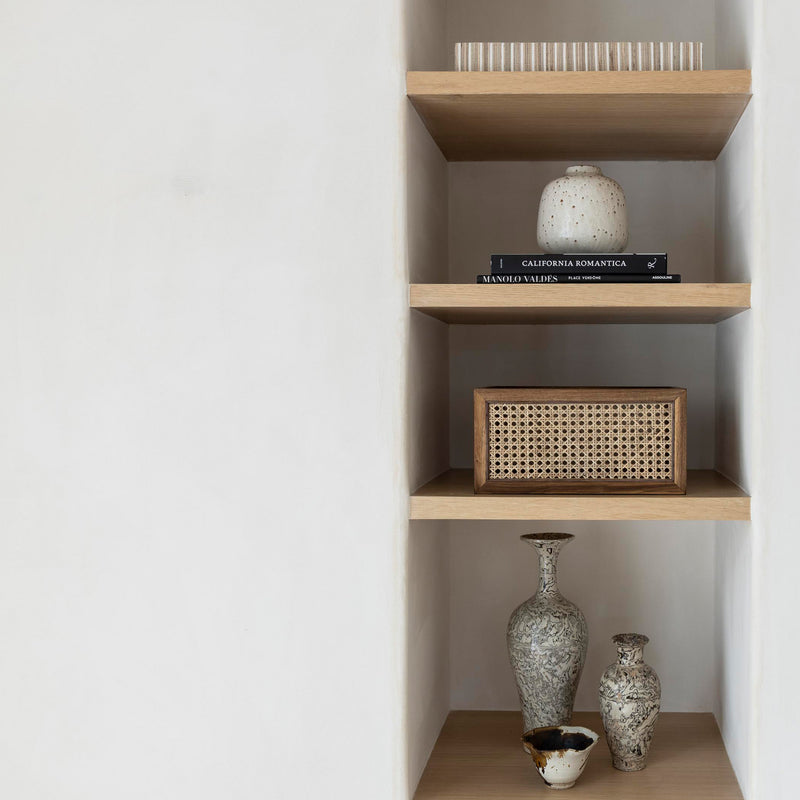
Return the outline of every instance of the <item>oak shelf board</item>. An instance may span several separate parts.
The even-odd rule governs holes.
[[[589,160],[714,160],[725,145],[751,97],[750,70],[709,70],[677,72],[407,72],[407,94],[435,141],[448,161],[579,159],[583,163]]]
[[[442,321],[453,324],[575,324],[598,323],[630,324],[651,323],[715,323],[750,309],[750,283],[682,283],[670,285],[664,284],[530,285],[410,284],[409,306]]]
[[[687,494],[680,495],[475,495],[473,485],[473,471],[469,469],[451,469],[425,484],[412,494],[410,500],[410,519],[490,520],[750,520],[750,497],[737,485],[713,470],[689,470],[687,474]]]
[[[625,773],[613,769],[598,712],[576,712],[571,723],[588,727],[601,735],[578,782],[569,792],[571,800],[676,800],[696,797],[705,800],[741,800],[742,795],[729,761],[714,716],[709,713],[662,713],[657,723],[647,766],[641,772]],[[545,786],[521,745],[521,715],[517,712],[475,711],[453,711],[448,717],[416,791],[415,800],[527,800],[531,798],[552,798],[554,792]]]

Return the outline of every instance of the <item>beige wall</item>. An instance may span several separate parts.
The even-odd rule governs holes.
[[[449,577],[447,523],[440,521],[410,521],[405,546],[405,698],[406,794],[411,797],[450,707],[449,684]],[[414,488],[448,468],[448,326],[414,311],[409,314],[409,342],[406,380],[407,406],[408,487]],[[447,216],[448,212],[447,163],[410,105],[406,103],[403,121],[405,136],[405,168],[406,258],[409,282],[446,282],[448,261]],[[405,64],[411,70],[444,68],[445,0],[409,0],[404,6]]]
[[[408,316],[403,203],[403,84],[399,1],[275,4],[243,0],[113,3],[28,0],[4,4],[0,40],[0,155],[2,227],[0,268],[0,485],[0,679],[2,687],[0,796],[17,800],[404,798],[404,543],[408,524],[405,425]]]
[[[704,66],[711,69],[715,62],[715,0],[601,0],[534,0],[448,0],[447,53],[448,67],[452,67],[453,45],[458,41],[704,41]]]
[[[790,800],[797,796],[796,771],[769,746],[769,741],[783,741],[791,737],[800,713],[800,702],[794,689],[800,654],[800,639],[797,635],[798,565],[800,561],[800,538],[797,534],[798,430],[794,425],[798,380],[796,344],[800,339],[800,291],[796,278],[796,259],[787,256],[795,245],[798,226],[797,188],[800,183],[797,155],[798,104],[795,99],[798,84],[796,31],[800,28],[800,7],[786,0],[756,2],[756,29],[760,36],[754,44],[755,90],[760,96],[756,121],[757,189],[759,196],[756,247],[759,257],[757,302],[760,309],[754,336],[756,354],[756,437],[755,479],[757,483],[759,534],[754,541],[758,606],[752,649],[760,655],[751,684],[756,688],[754,745],[757,799]]]
[[[598,710],[597,694],[602,671],[617,658],[611,635],[632,630],[645,633],[652,639],[646,650],[647,661],[660,673],[665,711],[710,711],[715,697],[713,646],[713,571],[714,523],[563,522],[554,521],[525,523],[451,522],[450,546],[451,624],[451,701],[454,708],[491,709],[516,709],[520,706],[506,652],[505,635],[508,618],[515,607],[534,593],[537,585],[537,558],[531,547],[519,541],[519,534],[551,530],[571,532],[576,536],[559,558],[559,583],[562,593],[585,613],[589,630],[589,649],[576,700],[577,710]]]
[[[474,282],[476,273],[488,272],[489,255],[493,253],[537,252],[536,231],[539,199],[546,183],[564,174],[569,162],[465,162],[449,164],[449,234],[450,280],[456,282]],[[668,252],[670,270],[683,275],[684,280],[699,282],[714,280],[714,228],[715,168],[713,162],[598,162],[604,173],[621,184],[627,199],[630,233],[629,252]]]
[[[688,406],[688,463],[691,468],[712,468],[714,464],[715,398],[715,331],[713,326],[697,325],[598,325],[553,326],[454,326],[450,335],[450,459],[454,466],[465,467],[472,465],[473,388],[480,386],[506,386],[521,385],[678,386],[687,388]]]
[[[721,281],[753,281],[753,311],[717,325],[716,359],[717,411],[716,461],[718,469],[752,493],[753,523],[717,523],[715,554],[715,585],[716,715],[733,766],[747,800],[765,797],[756,785],[755,732],[760,654],[754,645],[761,612],[758,595],[761,545],[765,530],[760,520],[758,448],[761,421],[759,411],[758,364],[763,357],[756,339],[763,313],[760,301],[764,271],[763,254],[757,245],[764,222],[760,202],[759,175],[762,165],[757,134],[762,98],[759,91],[759,71],[754,59],[758,23],[754,0],[718,0],[716,10],[717,59],[720,68],[753,67],[755,95],[716,164],[716,194],[715,279]]]

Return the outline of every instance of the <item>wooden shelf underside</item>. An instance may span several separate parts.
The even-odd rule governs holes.
[[[688,470],[687,495],[475,495],[473,487],[473,471],[468,469],[452,469],[419,488],[410,498],[410,519],[496,520],[750,520],[750,497],[732,482],[713,470]]]
[[[637,773],[623,773],[612,768],[598,713],[580,712],[573,715],[573,724],[582,725],[600,733],[601,737],[591,754],[583,775],[569,793],[570,800],[677,800],[692,798],[707,800],[741,800],[742,796],[712,714],[662,713],[656,727],[647,767]],[[416,791],[415,800],[524,800],[553,797],[553,791],[545,786],[520,742],[521,718],[519,712],[459,711],[450,713]]]
[[[750,284],[704,283],[685,283],[672,285],[611,284],[587,286],[541,285],[410,284],[410,306],[432,317],[452,324],[478,324],[689,323],[715,323],[745,311],[750,307]]]
[[[499,72],[408,72],[407,94],[445,157],[451,161],[576,159],[582,162],[600,159],[629,160],[714,160],[722,150],[750,99],[751,79],[750,70],[713,70],[690,72],[579,72],[521,73]]]

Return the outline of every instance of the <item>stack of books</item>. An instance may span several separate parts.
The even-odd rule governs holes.
[[[455,71],[689,71],[702,70],[702,56],[703,46],[701,42],[458,42],[455,46]]]
[[[667,253],[649,254],[615,253],[609,254],[589,253],[578,254],[491,255],[490,264],[491,273],[478,275],[476,282],[480,284],[612,283],[680,283],[681,276],[667,273]]]

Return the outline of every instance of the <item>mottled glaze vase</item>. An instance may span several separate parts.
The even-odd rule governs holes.
[[[535,595],[520,605],[512,614],[507,627],[507,642],[510,660],[517,684],[526,731],[540,727],[564,725],[570,721],[577,687],[585,661],[588,642],[587,624],[583,614],[576,606],[561,595],[557,585],[557,563],[559,552],[563,545],[574,538],[570,533],[541,533],[522,536],[522,540],[536,548],[539,555],[539,586]]]
[[[547,253],[615,253],[623,251],[628,241],[628,228],[625,198],[622,188],[616,181],[603,175],[601,169],[595,166],[580,165],[567,168],[566,175],[547,184],[540,199],[537,232],[538,245]]]
[[[643,649],[650,639],[642,634],[618,634],[612,638],[618,649],[618,661],[606,670],[601,679],[599,695],[602,720],[614,767],[623,771],[636,771],[644,769],[660,707],[661,685],[657,673],[643,661]]]

